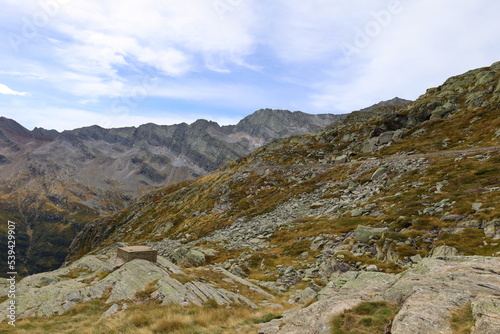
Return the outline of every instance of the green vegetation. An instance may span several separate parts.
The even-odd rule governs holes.
[[[332,327],[331,332],[333,334],[381,334],[388,333],[387,329],[390,328],[391,323],[398,311],[398,306],[389,304],[385,302],[362,302],[362,303],[350,310],[348,310],[341,314],[333,317],[330,323]]]

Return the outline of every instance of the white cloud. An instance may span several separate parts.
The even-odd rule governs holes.
[[[439,2],[428,0],[413,1],[401,1],[403,11],[399,14],[394,16],[388,26],[381,29],[380,33],[372,38],[368,46],[352,57],[350,65],[344,65],[341,71],[334,71],[329,79],[315,85],[319,91],[311,96],[311,105],[319,110],[333,110],[350,111],[370,105],[379,101],[397,96],[404,98],[415,99],[428,88],[442,84],[447,78],[481,66],[486,66],[499,60],[500,46],[497,42],[500,38],[500,29],[496,13],[500,12],[500,3],[482,0],[472,2],[464,0],[443,0]]]
[[[39,37],[27,39],[27,43],[44,45],[41,51],[51,58],[51,76],[47,79],[62,91],[80,96],[88,94],[91,100],[102,96],[109,97],[117,96],[134,88],[143,79],[145,69],[155,72],[157,76],[176,77],[208,71],[230,74],[229,68],[234,65],[249,68],[256,68],[251,64],[246,63],[244,58],[252,52],[255,42],[252,30],[255,20],[252,10],[252,1],[223,1],[230,3],[230,10],[221,14],[214,6],[217,1],[189,0],[163,2],[155,0],[144,0],[140,4],[134,0],[123,0],[119,2],[104,2],[95,0],[81,1],[74,0],[70,1],[54,0],[59,5],[51,9],[53,12],[43,26],[38,29]],[[38,0],[26,0],[26,4],[20,7],[11,2],[11,10],[28,19],[36,13],[44,15],[44,10]]]
[[[137,1],[125,0],[115,3],[92,0],[83,2],[73,1],[64,8],[64,19],[57,26],[59,30],[69,32],[80,45],[98,50],[104,47],[114,51],[115,55],[132,56],[149,65],[157,67],[169,75],[178,75],[190,70],[189,58],[185,53],[207,57],[217,54],[228,61],[248,54],[253,44],[251,33],[252,16],[238,8],[224,19],[219,18],[212,1],[190,0],[163,2],[152,0],[144,0],[139,6]],[[244,3],[239,6],[249,8]],[[114,59],[108,59],[111,64]],[[154,58],[151,54],[158,54]]]
[[[175,100],[189,101],[184,105],[206,103],[212,111],[220,107],[246,112],[249,105],[260,107],[291,107],[309,112],[348,112],[392,97],[415,98],[429,87],[442,83],[447,77],[494,62],[500,53],[500,30],[496,13],[500,12],[500,3],[489,0],[417,0],[358,0],[354,2],[335,0],[277,0],[270,2],[251,0],[144,0],[139,3],[135,0],[107,1],[53,0],[61,4],[58,10],[39,31],[39,36],[28,41],[31,45],[15,57],[0,49],[3,61],[0,74],[9,76],[8,85],[18,84],[34,93],[33,87],[40,86],[35,96],[43,96],[59,105],[78,105],[79,101],[88,101],[88,108],[109,108],[109,98],[144,100],[149,97],[157,99],[151,104],[158,108],[158,100],[163,98],[166,105],[177,105]],[[368,42],[346,61],[343,46],[357,42],[358,35],[379,22],[375,14],[388,11],[394,3],[403,7],[402,12],[394,15],[368,38]],[[15,22],[15,17],[32,19],[34,13],[42,11],[38,0],[24,0],[22,4],[8,0],[8,22]],[[8,30],[20,32],[22,24],[21,19]],[[139,103],[135,110],[149,105]],[[81,116],[82,125],[88,122]],[[21,80],[30,81],[29,87]],[[182,117],[190,118],[180,111]]]
[[[3,84],[0,84],[0,94],[9,95],[28,96],[32,95],[31,94],[27,92],[18,92],[13,90],[7,86]]]

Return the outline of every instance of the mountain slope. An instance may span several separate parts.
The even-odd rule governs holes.
[[[448,79],[442,86],[429,90],[413,103],[399,106],[384,106],[376,109],[371,120],[359,121],[364,112],[352,113],[346,120],[337,122],[317,135],[298,136],[275,140],[246,157],[235,160],[212,175],[152,192],[124,211],[86,226],[71,245],[70,258],[81,256],[93,249],[112,244],[117,240],[131,243],[148,242],[172,260],[181,263],[191,263],[185,256],[193,247],[208,247],[218,251],[219,256],[210,257],[209,262],[225,266],[242,268],[255,277],[279,275],[282,284],[287,281],[284,274],[276,271],[276,265],[295,262],[301,278],[316,257],[312,277],[322,278],[323,266],[327,274],[332,268],[357,269],[376,264],[379,269],[398,272],[411,264],[415,256],[425,257],[434,247],[446,244],[455,246],[463,254],[493,255],[500,251],[499,245],[492,240],[499,236],[498,180],[499,146],[500,63]],[[386,236],[372,237],[370,228],[381,228]],[[344,256],[332,262],[331,255],[340,252]],[[368,240],[356,238],[363,233],[371,234]],[[304,260],[296,260],[303,252]]]

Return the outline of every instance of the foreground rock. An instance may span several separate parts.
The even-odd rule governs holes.
[[[393,321],[391,334],[413,334],[452,333],[450,325],[451,313],[461,306],[471,304],[475,324],[472,330],[473,334],[483,334],[500,333],[500,258],[475,256],[467,257],[448,257],[427,258],[410,270],[398,275],[368,272],[348,272],[329,283],[328,287],[319,292],[318,301],[305,308],[296,308],[285,313],[283,318],[272,321],[263,325],[260,334],[309,334],[330,333],[330,319],[348,309],[352,308],[363,301],[386,301],[400,306],[400,310]]]
[[[157,263],[137,259],[126,263],[120,262],[115,258],[108,258],[101,256],[88,255],[67,267],[55,271],[33,275],[25,278],[18,282],[16,300],[18,319],[33,315],[49,316],[62,313],[73,308],[76,304],[95,299],[102,299],[111,306],[105,315],[112,314],[120,308],[124,310],[125,304],[139,300],[155,299],[162,305],[173,303],[185,305],[192,304],[200,305],[210,300],[215,301],[218,305],[241,304],[254,308],[258,308],[252,301],[240,294],[234,293],[217,286],[217,282],[210,282],[204,277],[198,277],[184,273],[181,269],[164,258],[159,256]],[[220,269],[211,271],[207,271],[223,276],[225,281],[235,285],[254,287],[253,284]],[[9,299],[0,305],[1,314],[0,321],[5,320]],[[255,287],[252,291],[268,299],[274,297],[264,291]],[[4,296],[8,289],[1,289]]]

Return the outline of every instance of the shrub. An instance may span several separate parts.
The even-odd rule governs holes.
[[[333,317],[330,323],[332,327],[331,332],[333,334],[367,334],[386,333],[388,328],[398,311],[398,307],[396,305],[388,304],[385,302],[363,302],[352,309],[346,311],[342,314]]]

